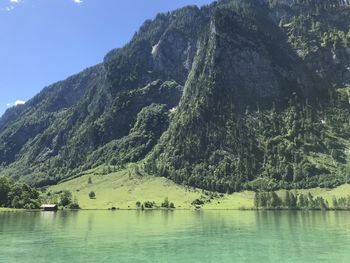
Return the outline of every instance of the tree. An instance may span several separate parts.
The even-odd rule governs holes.
[[[285,194],[284,198],[283,203],[285,207],[290,208],[291,206],[291,199],[289,191],[286,191]]]
[[[290,193],[290,208],[294,209],[297,208],[297,199],[293,193]]]
[[[23,203],[20,198],[19,196],[15,196],[11,203],[11,206],[14,208],[23,208]]]
[[[260,203],[259,207],[266,208],[268,205],[268,201],[267,194],[265,193],[260,193],[259,198],[260,196],[259,205]]]
[[[114,157],[113,157],[110,162],[110,165],[115,166],[116,166],[118,162],[116,158]]]
[[[314,200],[315,204],[315,208],[317,209],[324,210],[328,210],[328,207],[326,203],[322,197],[318,197]]]
[[[72,203],[72,196],[71,192],[70,192],[66,190],[62,192],[60,196],[60,205],[63,206],[67,206]]]
[[[91,176],[89,176],[88,183],[88,184],[92,184],[92,180]]]
[[[334,210],[338,209],[338,201],[336,197],[333,197],[332,201],[333,209],[336,209]]]
[[[69,209],[77,210],[80,209],[80,206],[79,206],[77,197],[74,197],[73,202],[70,204],[68,206]]]
[[[80,209],[80,208],[79,204],[74,202],[75,203],[72,203],[69,205],[69,209],[76,210]]]
[[[139,208],[141,207],[141,202],[139,201],[136,202],[136,207]]]
[[[255,208],[257,208],[258,209],[260,205],[260,193],[256,191],[255,193],[254,200],[254,204]]]
[[[165,208],[169,208],[170,204],[167,196],[164,200],[164,201],[161,205],[161,207]]]
[[[281,206],[282,202],[281,200],[275,192],[271,192],[270,195],[270,204],[272,208],[277,208]]]
[[[8,195],[11,189],[10,184],[8,179],[4,177],[0,177],[0,206],[4,206],[8,205]]]
[[[314,209],[315,207],[315,202],[314,202],[312,194],[309,192],[307,197],[308,203],[308,208],[310,209]]]
[[[150,209],[154,207],[155,206],[155,202],[147,201],[145,202],[144,203],[144,208],[146,208]]]
[[[96,197],[96,196],[95,192],[91,191],[89,194],[89,198],[91,199],[95,199]]]
[[[308,204],[307,199],[304,195],[305,194],[300,194],[298,197],[297,207],[301,209],[307,208]]]

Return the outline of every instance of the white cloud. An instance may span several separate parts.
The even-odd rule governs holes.
[[[20,100],[16,100],[14,104],[16,105],[14,106],[21,105],[22,105],[26,103],[26,101]]]
[[[17,4],[20,4],[24,1],[22,0],[8,0],[7,6],[4,7],[0,9],[0,11],[5,11],[9,12],[15,9]]]
[[[27,102],[22,100],[17,100],[13,103],[7,103],[6,105],[7,107],[11,107],[25,104]]]
[[[72,0],[77,4],[82,4],[83,2],[83,0]],[[18,1],[19,0],[17,0],[17,1]]]

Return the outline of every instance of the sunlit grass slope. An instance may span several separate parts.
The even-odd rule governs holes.
[[[130,167],[124,170],[104,175],[100,175],[98,170],[92,170],[78,178],[50,187],[47,191],[53,194],[65,190],[70,191],[77,200],[81,208],[86,209],[105,209],[115,207],[122,209],[136,208],[136,202],[154,201],[159,207],[166,197],[179,209],[188,209],[194,207],[190,204],[196,199],[203,198],[209,200],[210,198],[204,194],[202,190],[187,187],[179,185],[165,178],[152,176],[139,172],[135,173],[134,168]],[[212,198],[210,202],[206,203],[203,208],[228,209],[248,208],[252,207],[254,194],[250,192],[243,192],[230,195],[219,196]],[[92,191],[96,193],[96,199],[90,199],[88,195]],[[88,182],[91,177],[91,183]]]
[[[84,175],[80,177],[49,188],[48,191],[53,193],[65,190],[72,191],[73,197],[77,198],[80,206],[85,209],[105,209],[113,207],[117,207],[122,209],[131,208],[136,208],[136,202],[154,201],[158,204],[162,203],[167,196],[170,202],[174,202],[177,208],[189,208],[192,201],[202,195],[199,191],[187,189],[186,187],[176,185],[171,181],[164,178],[150,176],[142,173],[137,174],[130,168],[127,169],[105,175],[100,175],[95,171]],[[88,195],[92,191],[96,193],[96,199],[90,199]],[[88,182],[91,177],[91,183]]]
[[[20,209],[6,208],[4,208],[0,207],[0,212],[11,212],[22,211]]]
[[[53,194],[65,190],[72,192],[74,198],[76,198],[81,208],[86,209],[107,209],[112,207],[116,207],[122,209],[135,209],[137,200],[142,203],[149,201],[154,201],[159,207],[166,197],[179,209],[189,209],[195,207],[191,204],[195,199],[210,200],[203,205],[203,209],[251,209],[254,205],[254,192],[247,191],[228,195],[206,194],[201,190],[179,185],[165,178],[152,176],[146,174],[140,171],[135,172],[135,168],[131,166],[123,170],[103,175],[101,174],[102,168],[91,170],[79,177],[63,183],[51,187],[46,191]],[[333,197],[345,197],[350,194],[350,185],[343,185],[334,189],[328,189],[318,188],[303,190],[295,190],[296,193],[302,193],[307,194],[309,191],[314,197],[321,196],[327,200],[331,206]],[[89,199],[89,193],[93,191],[96,195],[96,199]],[[284,190],[276,192],[282,197]],[[91,183],[88,182],[91,177]]]

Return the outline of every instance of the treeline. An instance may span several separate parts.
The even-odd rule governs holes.
[[[167,209],[174,209],[176,208],[174,203],[169,201],[168,197],[166,197],[163,202],[162,202],[160,206],[155,203],[157,202],[151,201],[146,201],[142,203],[139,201],[136,202],[136,206],[137,208],[142,210],[149,209],[160,209],[158,208]]]
[[[348,0],[326,0],[328,1],[320,0],[289,0],[288,4],[293,7],[297,7],[306,9],[319,10],[324,10],[328,11],[333,9],[337,9],[343,7],[347,7],[350,5],[350,1]],[[271,7],[275,7],[279,4],[285,5],[285,1],[274,0],[270,0],[268,1]]]
[[[36,190],[32,188],[25,184],[15,182],[5,177],[0,177],[0,207],[4,207],[22,209],[35,209],[40,208],[41,202],[40,197],[40,193]]]
[[[314,198],[311,193],[305,194],[295,194],[289,191],[286,191],[282,198],[276,192],[272,191],[273,192],[255,192],[254,205],[256,209],[269,209],[273,210],[280,209],[303,210],[350,210],[350,196],[338,198],[334,197],[333,199],[332,206],[322,197],[318,197]]]
[[[303,104],[296,98],[290,100],[287,108],[283,110],[274,107],[269,110],[248,110],[235,116],[221,117],[222,121],[217,118],[206,116],[209,126],[195,129],[191,127],[179,133],[176,129],[167,131],[167,136],[163,137],[145,163],[145,172],[169,178],[178,183],[218,192],[225,193],[237,192],[243,190],[253,190],[273,191],[278,189],[311,188],[317,187],[332,188],[350,182],[350,167],[346,160],[343,141],[350,138],[348,117],[350,112],[349,106],[342,106],[347,98],[336,94],[332,99],[329,106],[320,109],[305,100]],[[318,154],[325,156],[322,160]]]
[[[63,208],[72,209],[80,209],[80,207],[78,203],[78,200],[75,196],[73,199],[73,196],[71,192],[67,190],[63,190],[65,191],[61,191],[53,193],[49,192],[45,194],[47,195],[43,197],[46,203],[56,204],[61,207]],[[91,191],[90,195],[92,193]]]

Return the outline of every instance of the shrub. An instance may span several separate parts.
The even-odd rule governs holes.
[[[91,191],[89,194],[89,198],[91,199],[95,199],[96,197],[96,196],[95,192]]]
[[[154,207],[155,206],[155,202],[147,201],[145,202],[144,203],[144,208],[146,208],[150,209]]]
[[[161,205],[162,208],[169,208],[170,204],[168,198],[165,198],[163,203]]]
[[[204,201],[200,199],[196,199],[190,204],[193,205],[200,205],[198,206],[203,205],[204,205]]]
[[[65,190],[65,191],[62,192],[60,196],[60,205],[63,206],[68,206],[71,202],[72,204],[72,196],[71,192]]]
[[[76,210],[80,209],[80,208],[79,204],[75,203],[71,203],[68,207],[70,209]]]

